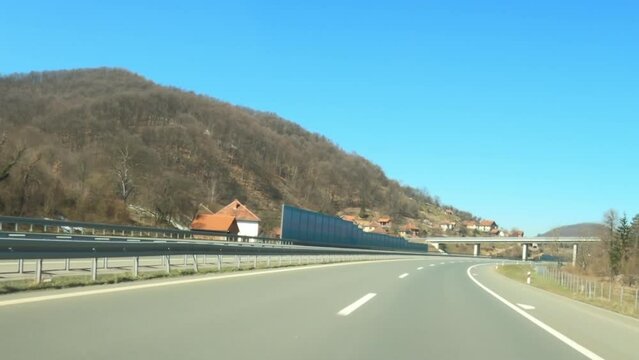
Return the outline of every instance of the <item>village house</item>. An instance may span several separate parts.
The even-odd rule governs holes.
[[[440,224],[440,229],[443,231],[447,231],[452,230],[455,228],[456,224],[455,222],[445,222]]]
[[[419,236],[420,230],[418,227],[411,223],[409,223],[402,227],[402,228],[398,234],[402,237],[414,237]]]
[[[377,222],[383,227],[390,227],[391,225],[391,218],[386,216],[384,217],[380,217]]]
[[[491,220],[481,220],[477,228],[479,231],[484,232],[490,232],[499,228],[495,221]]]
[[[210,231],[210,232],[230,234],[236,235],[240,232],[236,219],[232,216],[213,214],[198,214],[192,222],[190,228],[193,230]]]
[[[467,230],[475,230],[478,228],[477,223],[477,222],[470,220],[468,221],[463,221],[462,224]]]
[[[520,230],[513,230],[510,234],[511,237],[524,237],[524,232]]]
[[[234,217],[239,228],[239,236],[257,237],[259,234],[259,228],[260,218],[257,216],[244,205],[236,199],[235,200],[217,212],[216,215],[225,215]]]
[[[342,215],[341,218],[342,220],[354,223],[354,224],[358,224],[356,217],[352,215]]]
[[[503,237],[505,236],[505,232],[503,230],[499,229],[494,229],[490,231],[490,234],[493,236]]]

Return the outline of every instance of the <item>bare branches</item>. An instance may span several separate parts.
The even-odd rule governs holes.
[[[0,182],[7,179],[9,177],[11,169],[18,163],[26,151],[26,147],[20,147],[16,152],[4,165],[0,165]],[[0,139],[0,148],[1,150],[6,143],[7,139],[6,133],[4,133]]]
[[[118,149],[118,155],[114,166],[114,170],[118,184],[118,196],[126,203],[130,196],[134,193],[135,189],[131,175],[132,160],[128,146]]]

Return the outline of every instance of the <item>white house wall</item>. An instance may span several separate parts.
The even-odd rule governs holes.
[[[259,234],[259,223],[257,222],[241,221],[237,221],[238,227],[239,227],[239,231],[238,235],[243,236],[250,236],[257,237]]]

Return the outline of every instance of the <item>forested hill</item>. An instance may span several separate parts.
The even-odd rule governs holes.
[[[555,228],[543,234],[540,234],[540,236],[552,237],[556,236],[579,237],[598,237],[607,232],[606,228],[603,224],[591,223],[582,223],[576,224],[563,226]]]
[[[212,98],[158,85],[126,70],[102,68],[95,69],[28,73],[0,77],[0,214],[11,215],[62,217],[79,220],[126,223],[133,221],[130,208],[144,208],[153,212],[158,223],[176,219],[187,224],[201,204],[215,210],[237,197],[262,217],[267,228],[276,225],[282,202],[329,213],[352,207],[370,209],[398,218],[424,219],[440,207],[437,200],[425,193],[388,179],[380,168],[358,155],[346,153],[328,140],[276,115],[235,106]],[[454,210],[457,218],[471,218],[470,214]]]

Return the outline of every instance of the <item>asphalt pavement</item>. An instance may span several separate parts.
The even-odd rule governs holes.
[[[637,359],[639,321],[596,309],[582,310],[579,304],[504,278],[494,273],[492,265],[467,269],[486,260],[438,257],[421,257],[389,261],[335,264],[149,281],[87,288],[13,294],[0,297],[0,355],[2,359],[194,359],[211,358],[246,359],[587,359],[584,354],[498,300],[470,279],[471,275],[503,295],[504,300],[536,307],[526,311],[584,348],[605,359]],[[576,317],[588,325],[575,325]]]

